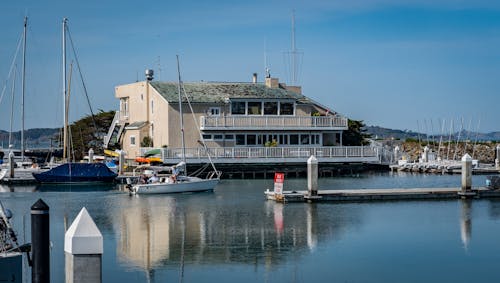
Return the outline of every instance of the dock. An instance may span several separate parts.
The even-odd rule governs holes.
[[[272,200],[280,202],[306,202],[311,201],[346,202],[369,201],[380,200],[378,201],[391,200],[428,200],[451,199],[457,199],[465,197],[461,193],[461,188],[405,188],[383,189],[350,189],[328,190],[318,190],[317,195],[312,200],[309,196],[308,190],[298,191],[284,191],[281,195],[269,190],[264,193],[268,200]],[[482,198],[487,198],[500,197],[500,189],[490,189],[486,187],[475,187],[468,193],[467,197]]]

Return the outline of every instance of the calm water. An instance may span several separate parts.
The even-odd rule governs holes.
[[[0,200],[14,212],[14,224],[21,238],[30,239],[29,208],[40,197],[50,206],[51,238],[53,244],[51,258],[51,282],[64,282],[64,244],[65,218],[69,225],[84,205],[103,234],[104,242],[103,267],[103,282],[379,282],[500,282],[500,199],[480,199],[476,200],[367,202],[357,203],[301,203],[279,204],[264,200],[263,190],[272,187],[272,180],[223,180],[214,193],[208,193],[131,197],[113,187],[0,187]],[[320,179],[320,188],[326,188],[455,187],[460,186],[460,176],[388,174],[380,174]],[[285,189],[303,190],[306,186],[306,179],[286,179]],[[474,176],[473,185],[485,185],[485,176]]]

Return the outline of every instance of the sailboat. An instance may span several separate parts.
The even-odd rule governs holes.
[[[26,50],[28,17],[24,17],[24,25],[22,41],[23,45],[22,54],[22,73],[21,94],[22,92],[21,101],[21,149],[17,150],[13,149],[12,140],[13,127],[12,126],[14,118],[14,105],[16,72],[14,70],[14,76],[12,86],[11,111],[9,141],[9,155],[13,153],[16,170],[10,173],[10,166],[4,165],[0,171],[0,181],[5,178],[24,179],[28,179],[33,178],[31,173],[37,173],[42,172],[46,169],[42,169],[34,164],[30,161],[25,159],[24,125],[24,103],[26,79],[25,72],[26,74]]]
[[[184,131],[184,126],[182,104],[181,88],[182,82],[180,72],[179,58],[177,55],[178,83],[178,96],[182,149],[182,160],[180,163],[169,168],[172,172],[172,176],[162,178],[154,182],[143,184],[136,184],[129,187],[130,193],[133,194],[162,194],[173,193],[190,192],[213,191],[220,180],[221,172],[216,170],[213,162],[210,162],[214,171],[210,172],[205,178],[187,175]]]
[[[33,173],[34,178],[41,183],[109,183],[114,182],[117,174],[113,172],[103,163],[83,163],[71,162],[71,156],[67,151],[69,138],[68,123],[68,117],[69,95],[66,85],[67,80],[66,75],[66,42],[67,20],[65,17],[63,20],[63,43],[62,47],[63,51],[63,98],[64,104],[64,149],[63,158],[66,162],[45,172],[37,173]]]

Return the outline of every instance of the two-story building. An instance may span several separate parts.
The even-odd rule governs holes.
[[[252,82],[243,83],[223,82],[208,82],[182,83],[183,89],[188,99],[183,95],[182,101],[186,154],[186,158],[194,162],[204,162],[209,154],[215,163],[259,163],[282,162],[304,162],[311,154],[327,162],[376,161],[377,157],[373,147],[342,147],[342,132],[348,128],[347,118],[319,103],[303,95],[300,87],[288,86],[279,82],[277,78],[265,78],[265,83],[258,83],[255,74]],[[105,146],[116,144],[126,152],[128,159],[134,159],[152,148],[161,148],[161,159],[168,163],[179,161],[182,154],[178,86],[178,82],[162,82],[147,80],[115,87],[115,95],[120,101],[120,108],[105,141]]]

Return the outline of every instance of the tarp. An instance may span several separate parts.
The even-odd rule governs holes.
[[[149,151],[148,151],[143,155],[146,157],[147,157],[155,155],[161,154],[161,149],[153,149]]]

